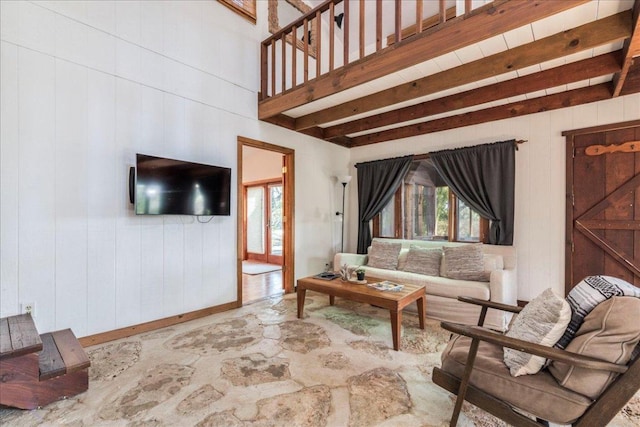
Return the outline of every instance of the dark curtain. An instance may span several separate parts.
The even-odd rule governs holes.
[[[357,254],[365,254],[372,240],[369,223],[387,205],[402,182],[412,163],[413,155],[404,157],[355,164],[357,169],[359,213],[358,240]]]
[[[512,245],[513,241],[515,162],[515,154],[516,146],[515,139],[496,143],[431,153],[430,157],[440,175],[453,192],[468,206],[491,221],[490,228],[489,243],[500,245]]]

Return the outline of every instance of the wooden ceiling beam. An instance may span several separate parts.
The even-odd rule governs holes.
[[[521,46],[410,82],[297,118],[295,126],[299,130],[346,118],[353,115],[364,113],[473,82],[519,69],[609,43],[626,39],[631,35],[631,11],[628,10]]]
[[[624,52],[624,59],[621,71],[615,74],[613,79],[614,89],[613,97],[616,97],[620,95],[635,57],[640,55],[640,23],[639,19],[640,11],[640,0],[636,0],[633,9],[633,15],[632,34],[630,38],[626,40],[623,48]]]
[[[612,88],[611,83],[603,83],[598,85],[582,88],[508,104],[420,123],[352,138],[351,147],[355,147],[427,134],[457,128],[547,111],[594,102],[612,98]]]
[[[260,101],[258,108],[258,118],[262,120],[291,109],[398,71],[463,47],[468,46],[491,37],[572,8],[589,1],[588,0],[541,1],[497,0],[492,3],[476,9],[468,14],[451,20],[443,24],[423,32],[403,42],[395,44],[367,57],[344,66],[317,78],[301,87]]]
[[[283,114],[279,114],[279,115],[271,117],[265,120],[263,120],[272,124],[292,130],[294,130],[295,119],[290,117]],[[324,130],[319,127],[312,127],[307,129],[299,131],[304,134],[315,137],[321,139],[325,139],[324,134]],[[340,142],[339,145],[343,145]]]
[[[324,136],[326,140],[346,135],[365,131],[469,107],[489,102],[534,92],[554,87],[614,73],[620,71],[622,54],[621,50],[557,67],[540,72],[486,86],[460,93],[428,101],[418,104],[329,127],[324,128]]]
[[[620,94],[622,96],[626,95],[640,92],[640,61],[636,61],[630,68],[628,72],[626,77],[624,86]]]

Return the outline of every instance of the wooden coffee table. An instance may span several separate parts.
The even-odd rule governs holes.
[[[420,328],[425,329],[425,308],[426,302],[425,287],[411,284],[403,284],[404,288],[400,291],[379,291],[365,285],[361,285],[348,282],[343,282],[338,278],[330,281],[318,279],[312,276],[297,280],[297,317],[302,319],[303,315],[306,289],[329,295],[330,305],[334,305],[336,296],[350,300],[369,304],[390,310],[390,316],[394,350],[399,350],[400,344],[402,313],[403,308],[416,300],[417,304]],[[382,279],[367,277],[368,283],[380,282]]]

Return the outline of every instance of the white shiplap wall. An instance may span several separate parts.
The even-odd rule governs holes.
[[[266,37],[266,2],[259,2],[259,25],[254,26],[215,1],[1,1],[0,6],[0,95],[0,160],[1,164],[0,237],[0,317],[17,313],[22,302],[36,302],[36,323],[41,332],[70,327],[80,337],[236,300],[236,212],[201,225],[191,217],[134,216],[127,194],[128,167],[134,163],[137,152],[233,167],[232,204],[235,208],[236,138],[240,135],[296,149],[296,276],[320,271],[339,243],[339,226],[332,217],[339,192],[331,177],[347,171],[348,150],[256,121],[259,73],[259,41]]]
[[[514,244],[517,248],[518,260],[518,299],[529,300],[550,286],[560,294],[564,294],[565,190],[565,139],[561,135],[562,131],[640,119],[640,93],[605,101],[557,110],[416,137],[352,149],[351,154],[352,163],[410,154],[420,154],[444,149],[461,147],[510,139],[524,139],[529,141],[519,146],[516,156],[515,221]],[[350,221],[350,249],[354,251],[357,240],[356,221]],[[354,184],[351,188],[352,201],[356,194]],[[351,174],[356,175],[354,167]]]

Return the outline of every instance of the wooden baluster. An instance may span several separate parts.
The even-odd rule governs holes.
[[[343,0],[344,9],[343,24],[343,41],[344,55],[343,66],[349,64],[349,43],[350,39],[349,34],[350,36],[349,25],[350,20],[349,17],[349,0]]]
[[[364,57],[365,39],[365,4],[364,0],[359,0],[359,57],[362,58]]]
[[[318,10],[316,13],[315,21],[316,31],[315,41],[316,63],[316,79],[321,75],[321,52],[322,54],[321,43],[322,38],[321,35],[321,12]]]
[[[335,5],[332,1],[329,6],[329,66],[329,71],[332,71],[334,68],[334,43],[335,33],[334,35],[335,29]]]
[[[281,49],[282,59],[281,64],[282,62],[282,91],[284,92],[286,89],[286,76],[287,72],[286,65],[286,33],[283,32],[282,36],[281,37],[282,48]]]
[[[275,40],[274,38],[271,42],[271,79],[272,91],[272,95],[273,97],[276,93],[276,57]]]
[[[423,1],[421,0],[417,0],[416,3],[416,33],[418,34],[422,32],[423,28]]]
[[[263,100],[268,97],[268,46],[264,42],[261,46],[261,90],[260,99]]]
[[[309,61],[309,33],[308,20],[304,18],[303,25],[303,41],[304,63],[304,83],[308,83],[309,67],[308,69]]]
[[[376,0],[376,51],[382,50],[382,0]]]
[[[446,22],[447,18],[446,4],[446,0],[439,0],[439,7],[440,23],[442,23]]]
[[[292,55],[292,88],[295,88],[297,85],[297,26],[293,26],[291,35]]]
[[[402,39],[402,30],[401,7],[401,0],[395,0],[395,43],[399,43]]]
[[[471,12],[472,8],[472,0],[465,0],[465,14]]]

